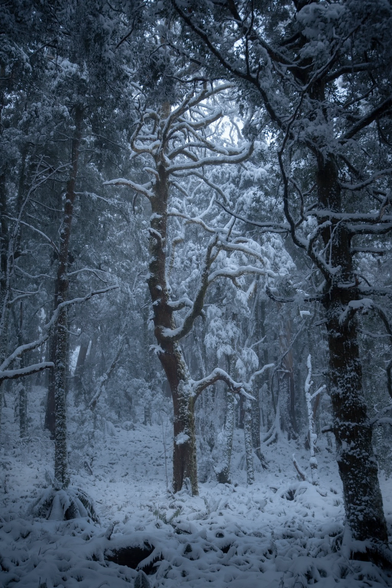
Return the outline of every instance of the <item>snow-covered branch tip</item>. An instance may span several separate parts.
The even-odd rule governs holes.
[[[234,381],[232,377],[227,372],[220,368],[215,368],[209,375],[202,379],[197,381],[193,381],[192,384],[193,395],[196,399],[201,393],[205,389],[218,381],[222,381],[226,383],[230,391],[233,393],[239,394],[250,400],[256,400],[250,393],[248,384],[241,383]]]
[[[35,364],[22,368],[13,370],[6,370],[0,371],[0,386],[3,381],[8,380],[17,379],[40,372],[46,369],[54,368],[54,362],[43,362]]]
[[[341,314],[339,318],[339,322],[341,325],[346,324],[350,321],[354,314],[358,311],[366,312],[374,308],[374,303],[372,299],[368,298],[363,298],[358,300],[351,300],[347,305],[345,309]]]
[[[3,362],[0,366],[0,373],[6,372],[11,364],[20,356],[25,353],[33,350],[43,345],[48,339],[52,330],[56,323],[62,310],[67,307],[76,304],[88,301],[93,297],[97,295],[108,293],[108,292],[118,288],[117,284],[103,289],[92,291],[83,297],[76,298],[60,303],[54,311],[50,320],[42,329],[42,335],[34,341],[18,346]]]
[[[152,184],[153,183],[149,182],[145,184],[140,184],[136,183],[131,180],[123,178],[119,178],[110,180],[103,183],[104,186],[124,186],[130,188],[136,192],[144,196],[151,201],[154,196],[153,192],[151,190]]]
[[[249,389],[252,385],[255,378],[263,374],[266,370],[275,366],[274,362],[263,366],[263,368],[253,373],[250,378],[247,384],[247,386]]]
[[[222,277],[227,278],[233,280],[244,275],[248,274],[269,275],[270,271],[252,266],[243,266],[233,270],[223,269],[217,270],[210,275],[208,279],[208,284],[210,284],[217,279]]]

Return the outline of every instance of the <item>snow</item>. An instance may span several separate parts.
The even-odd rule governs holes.
[[[176,445],[180,445],[185,443],[191,438],[185,432],[181,432],[176,436],[175,441]]]
[[[174,495],[167,489],[165,465],[165,446],[171,445],[167,427],[117,421],[111,422],[111,435],[107,434],[105,427],[95,433],[93,445],[84,440],[77,418],[82,407],[69,406],[70,467],[73,487],[85,490],[94,500],[101,523],[94,523],[89,516],[61,522],[53,510],[48,521],[27,514],[28,506],[42,496],[53,460],[53,445],[42,428],[44,388],[34,387],[29,398],[30,415],[29,437],[21,441],[14,418],[11,393],[6,393],[7,406],[3,409],[2,442],[0,458],[0,585],[5,588],[106,588],[133,588],[139,569],[145,569],[151,588],[205,588],[208,584],[218,588],[297,588],[315,584],[320,588],[376,588],[392,586],[392,576],[369,563],[349,560],[346,551],[340,549],[341,542],[351,540],[344,532],[344,513],[341,485],[335,460],[323,434],[319,436],[317,460],[319,475],[319,486],[299,480],[291,458],[294,451],[301,469],[309,476],[309,454],[302,443],[289,442],[281,437],[278,443],[261,448],[268,462],[268,470],[255,469],[255,484],[247,487],[244,463],[243,432],[236,430],[233,451],[232,484],[217,484],[212,476],[200,486],[200,496],[191,497],[186,489]],[[136,569],[110,561],[110,553],[130,546],[148,547],[145,558]],[[381,477],[385,512],[390,530],[392,521],[392,480]],[[55,505],[61,513],[68,498],[60,494]]]

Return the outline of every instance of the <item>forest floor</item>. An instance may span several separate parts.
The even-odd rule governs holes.
[[[169,423],[149,426],[118,421],[114,424],[101,419],[99,432],[88,442],[88,425],[83,425],[75,407],[69,410],[70,463],[72,486],[83,488],[93,499],[101,522],[95,523],[87,517],[64,521],[40,519],[27,514],[29,504],[42,494],[53,467],[53,443],[43,431],[43,388],[34,388],[29,401],[31,419],[28,438],[20,441],[10,396],[3,412],[2,447],[0,451],[0,586],[24,588],[120,588],[143,584],[138,569],[145,569],[151,588],[204,588],[210,584],[215,588],[298,588],[315,584],[320,588],[363,588],[392,586],[392,575],[369,563],[349,560],[350,539],[343,532],[344,515],[341,485],[332,451],[324,446],[317,455],[320,481],[318,486],[299,480],[292,458],[294,452],[302,470],[308,475],[309,455],[302,445],[283,441],[264,449],[269,469],[256,469],[254,485],[246,486],[246,472],[242,469],[244,446],[240,430],[235,436],[232,484],[223,485],[211,480],[200,484],[200,496],[192,497],[185,490],[175,495],[169,491],[171,442]],[[392,479],[380,475],[388,529],[392,532]],[[126,562],[137,569],[120,564]]]

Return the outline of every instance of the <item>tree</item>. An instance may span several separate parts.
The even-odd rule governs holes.
[[[328,387],[331,400],[339,470],[343,485],[347,522],[354,539],[387,543],[387,531],[372,444],[372,427],[368,414],[362,386],[362,365],[359,348],[358,319],[363,310],[376,310],[375,299],[388,295],[359,274],[356,259],[363,252],[372,253],[383,248],[380,240],[392,230],[389,198],[391,142],[391,47],[387,37],[392,18],[390,4],[382,1],[360,3],[343,0],[325,3],[302,0],[291,2],[257,1],[189,2],[184,5],[174,0],[172,4],[184,23],[192,48],[197,38],[205,48],[204,64],[214,72],[237,79],[248,95],[253,113],[253,133],[268,128],[281,174],[281,193],[285,220],[279,227],[290,234],[294,243],[313,265],[313,282],[306,283],[304,291],[293,294],[304,301],[320,303],[324,308],[326,335],[329,352]],[[271,295],[283,303],[289,299],[276,293]],[[276,230],[276,224],[271,223],[270,230]],[[265,228],[267,219],[260,223]]]
[[[227,384],[231,392],[246,394],[244,386],[236,382],[222,369],[216,368],[208,375],[198,380],[192,379],[180,342],[190,333],[197,318],[203,316],[203,308],[207,292],[212,283],[221,278],[229,278],[233,281],[248,273],[269,273],[258,265],[242,265],[235,261],[236,253],[263,263],[263,258],[258,251],[256,242],[250,245],[246,239],[237,237],[231,222],[220,224],[220,216],[212,217],[213,225],[208,225],[216,194],[225,196],[204,171],[210,167],[237,164],[245,160],[250,155],[251,145],[234,146],[229,143],[214,141],[212,137],[223,115],[216,98],[223,95],[232,86],[225,84],[198,84],[171,107],[168,102],[155,109],[144,106],[131,141],[131,147],[135,155],[143,162],[144,176],[150,177],[144,183],[122,178],[110,180],[106,185],[125,186],[148,200],[151,206],[150,231],[150,256],[148,285],[152,303],[157,356],[165,372],[171,390],[174,414],[173,489],[178,492],[189,478],[193,495],[198,493],[194,410],[196,400],[207,387],[220,380]],[[191,246],[186,241],[184,246],[189,252],[186,261],[177,254],[187,226],[189,232],[197,230],[198,244]],[[182,283],[177,281],[178,294],[174,289],[174,280],[171,276],[171,270],[179,264],[183,266],[186,262],[189,278]],[[203,201],[206,197],[205,185],[210,193],[203,209]],[[202,200],[194,195],[202,191]],[[180,235],[176,231],[176,226],[180,227]]]

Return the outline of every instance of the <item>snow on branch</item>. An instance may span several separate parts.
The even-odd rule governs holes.
[[[185,220],[187,224],[196,224],[201,226],[206,232],[215,234],[216,233],[216,229],[207,225],[200,217],[191,217],[174,209],[173,209],[169,211],[168,210],[167,216],[175,217],[184,219]]]
[[[320,220],[326,219],[335,224],[342,221],[345,221],[349,223],[360,222],[369,224],[390,223],[392,220],[392,215],[384,215],[381,220],[379,212],[371,213],[362,213],[346,212],[340,213],[327,209],[313,209],[309,214],[316,217]]]
[[[253,144],[249,144],[241,151],[234,150],[230,153],[226,155],[220,155],[201,158],[194,162],[173,164],[167,168],[167,173],[172,174],[180,172],[187,172],[191,170],[199,169],[205,166],[219,166],[223,164],[234,164],[241,163],[251,156],[253,149]]]
[[[17,379],[23,377],[42,371],[46,369],[55,367],[53,362],[40,362],[42,363],[33,364],[29,366],[23,368],[12,370],[6,370],[0,371],[0,384],[5,380]]]
[[[175,329],[163,328],[161,330],[161,334],[165,339],[169,339],[173,341],[177,341],[183,338],[189,333],[193,326],[195,319],[202,314],[205,296],[209,285],[209,269],[219,253],[219,249],[217,248],[218,236],[216,233],[210,240],[208,244],[205,256],[204,265],[202,272],[200,285],[193,302],[183,321],[181,326]]]
[[[226,383],[229,388],[231,392],[240,394],[246,398],[250,400],[254,400],[254,397],[248,392],[249,388],[247,384],[239,383],[233,380],[227,372],[220,368],[215,368],[209,375],[202,379],[197,381],[192,381],[192,385],[193,395],[196,399],[201,393],[204,389],[212,385],[218,381],[222,381]]]
[[[252,250],[245,247],[241,244],[230,244],[227,242],[222,243],[218,235],[214,234],[207,247],[203,269],[201,275],[200,285],[193,302],[189,305],[189,309],[182,323],[179,327],[172,329],[165,327],[161,328],[161,336],[165,339],[169,339],[173,341],[178,341],[187,335],[190,331],[196,318],[202,314],[205,296],[208,288],[213,282],[219,278],[226,278],[230,279],[235,283],[236,278],[249,274],[254,274],[266,276],[276,276],[272,271],[250,265],[246,265],[232,269],[225,268],[214,271],[210,274],[210,269],[220,252],[226,245],[230,245],[229,250],[237,250],[250,255],[258,257],[257,253]]]
[[[344,324],[348,322],[352,318],[355,313],[360,310],[364,312],[368,311],[374,308],[374,303],[372,299],[368,298],[364,298],[357,300],[351,300],[347,305],[345,309],[341,314],[339,318],[340,324]]]
[[[153,199],[154,195],[151,189],[152,185],[151,181],[145,184],[139,184],[127,179],[121,178],[110,180],[103,183],[103,185],[108,186],[124,186],[128,187],[149,199],[149,200]]]
[[[347,229],[354,235],[382,235],[386,234],[392,230],[392,221],[389,216],[389,218],[377,221],[373,223],[353,224],[351,223],[351,219],[348,219]]]
[[[392,105],[392,94],[380,104],[372,110],[365,115],[358,121],[342,136],[341,141],[345,142],[349,140],[354,137],[357,133],[369,125],[383,115],[386,111],[390,109]]]
[[[196,177],[200,179],[211,188],[217,192],[223,199],[227,204],[229,201],[228,197],[226,195],[223,191],[219,186],[209,179],[203,174],[199,172],[195,171],[194,170],[191,174]]]
[[[262,269],[255,266],[247,265],[232,270],[226,269],[222,269],[214,271],[208,278],[208,284],[210,284],[217,279],[222,277],[227,278],[233,280],[246,274],[270,275],[270,274],[274,275],[274,273],[269,270]]]
[[[193,304],[193,302],[187,297],[182,297],[182,298],[176,301],[170,301],[167,303],[170,308],[175,311],[181,310],[182,309],[186,307],[191,308],[192,308]]]
[[[392,168],[386,168],[388,169],[381,170],[374,174],[372,176],[361,182],[356,184],[352,184],[343,182],[340,183],[341,187],[348,190],[353,191],[361,190],[371,184],[376,180],[387,175],[392,175]]]
[[[226,241],[225,239],[220,242],[223,250],[228,251],[235,251],[240,252],[252,257],[256,258],[259,262],[265,266],[266,262],[263,256],[257,251],[247,246],[246,244]],[[266,275],[275,278],[278,276],[276,273],[271,270],[264,270]],[[250,241],[245,238],[241,240],[246,243],[250,243]]]
[[[193,91],[187,95],[179,106],[174,109],[169,115],[166,120],[162,135],[166,138],[168,132],[171,127],[174,120],[178,120],[185,112],[195,107],[204,101],[219,93],[230,89],[235,86],[231,83],[228,82],[217,85],[203,84],[203,89],[196,94]]]
[[[58,249],[56,245],[51,238],[44,233],[40,230],[32,225],[18,218],[15,218],[11,216],[7,215],[4,215],[7,219],[27,227],[29,228],[43,237],[52,247],[56,252],[57,254],[59,253]]]
[[[240,215],[232,211],[219,201],[216,203],[226,212],[235,218],[245,223],[262,229],[266,232],[280,233],[285,235],[289,233],[290,229],[289,225],[284,223],[264,222],[259,222],[251,220]]]
[[[241,382],[241,383],[234,381],[227,372],[220,368],[215,368],[208,376],[197,381],[192,381],[192,392],[194,397],[197,398],[203,390],[218,381],[222,381],[226,383],[232,393],[238,393],[248,400],[255,400],[254,396],[250,393],[254,379],[265,372],[269,368],[274,367],[274,363],[263,365],[263,368],[253,373],[248,382],[246,383]]]
[[[94,296],[106,293],[119,287],[116,284],[107,288],[91,292],[84,296],[60,303],[54,311],[50,320],[43,328],[41,336],[29,343],[18,346],[3,362],[0,366],[0,382],[5,379],[13,379],[18,377],[22,377],[31,373],[52,367],[49,363],[44,362],[40,364],[35,364],[36,369],[31,372],[23,371],[35,366],[28,366],[24,368],[13,370],[8,369],[16,359],[26,352],[33,350],[43,345],[49,337],[52,329],[55,325],[59,317],[61,311],[65,308],[69,306],[87,301]],[[46,366],[38,369],[38,366]],[[11,376],[13,372],[16,376]]]
[[[263,374],[266,370],[275,366],[275,364],[273,363],[268,364],[264,365],[262,369],[258,370],[252,374],[247,384],[248,387],[251,387],[255,378]]]

